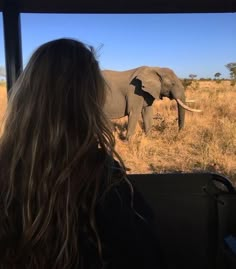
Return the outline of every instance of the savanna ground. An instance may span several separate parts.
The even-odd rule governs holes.
[[[141,117],[135,135],[129,143],[124,143],[121,138],[125,134],[127,122],[127,118],[121,119],[116,121],[116,149],[123,159],[126,167],[130,169],[127,173],[153,173],[207,171],[220,173],[226,176],[236,185],[236,85],[231,86],[229,81],[223,81],[219,84],[214,81],[196,81],[186,88],[186,93],[187,99],[194,99],[196,103],[190,103],[189,106],[196,108],[202,109],[203,113],[196,113],[186,112],[185,129],[179,132],[177,124],[177,107],[175,101],[171,101],[167,98],[159,101],[155,101],[154,108],[154,115],[158,115],[154,122],[153,128],[147,137],[142,130],[142,122]],[[1,123],[7,102],[5,85],[0,85],[0,121]]]
[[[154,107],[154,115],[158,113],[158,119],[154,119],[154,124],[152,129],[150,135],[146,137],[141,128],[142,122],[137,126],[135,136],[129,144],[123,143],[119,137],[125,134],[125,127],[128,119],[118,120],[116,128],[119,131],[115,133],[117,144],[116,149],[123,158],[126,166],[131,169],[128,173],[154,173],[177,172],[207,171],[216,172],[225,175],[236,184],[236,86],[231,86],[229,81],[223,81],[219,84],[214,81],[198,81],[186,89],[186,93],[187,99],[194,99],[196,103],[188,103],[189,106],[202,109],[203,113],[198,113],[186,112],[185,129],[179,132],[177,122],[177,108],[175,100],[171,101],[167,98],[155,102]]]

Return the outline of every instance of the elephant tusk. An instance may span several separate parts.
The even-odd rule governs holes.
[[[202,110],[194,109],[191,108],[184,104],[181,100],[177,98],[176,100],[178,104],[184,108],[185,109],[192,112],[202,112]]]

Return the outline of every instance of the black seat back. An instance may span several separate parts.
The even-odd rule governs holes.
[[[159,238],[162,249],[168,263],[168,268],[194,268],[209,269],[224,268],[220,251],[224,236],[236,230],[236,214],[232,215],[236,205],[236,195],[233,186],[226,178],[216,174],[206,173],[190,173],[188,174],[143,174],[129,175],[129,177],[144,196],[146,200],[153,209],[155,216],[156,231]]]

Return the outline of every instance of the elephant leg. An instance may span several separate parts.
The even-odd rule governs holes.
[[[153,111],[152,106],[146,106],[148,107],[144,107],[142,111],[142,116],[144,124],[144,130],[147,135],[150,130],[153,124]]]
[[[126,137],[128,141],[130,137],[134,134],[135,130],[139,117],[140,114],[136,112],[131,111],[129,114],[128,119],[127,135],[126,136]]]

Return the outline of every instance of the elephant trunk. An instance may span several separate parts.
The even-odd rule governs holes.
[[[176,100],[178,108],[178,122],[179,130],[180,130],[184,127],[185,117],[185,109],[179,104],[177,100]],[[181,100],[184,104],[185,102],[185,97],[183,97],[182,96]]]

